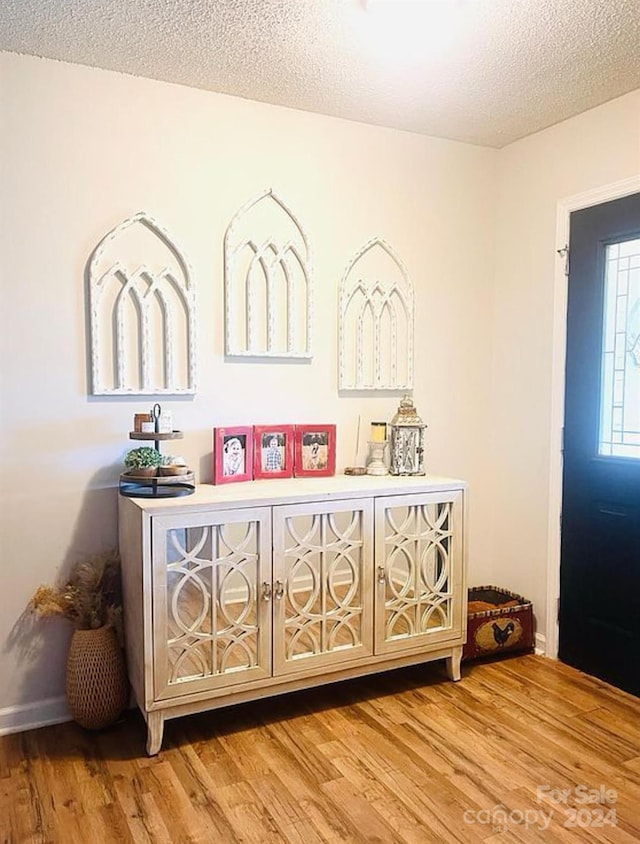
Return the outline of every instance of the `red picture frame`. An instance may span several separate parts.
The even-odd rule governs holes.
[[[213,469],[214,484],[220,484],[247,481],[253,479],[253,428],[249,426],[228,427],[214,428],[213,445],[214,464]]]
[[[254,457],[253,468],[254,479],[279,478],[293,478],[294,464],[294,427],[290,425],[262,425],[253,427],[253,453]]]
[[[331,476],[335,475],[335,460],[336,428],[335,424],[309,424],[295,426],[295,447],[294,470],[295,477]]]

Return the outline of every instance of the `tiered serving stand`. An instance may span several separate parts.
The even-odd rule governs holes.
[[[195,474],[189,471],[180,475],[163,475],[145,476],[137,474],[134,470],[120,474],[119,490],[120,494],[127,497],[156,498],[168,498],[191,495],[195,490]],[[144,432],[132,431],[128,434],[131,440],[153,441],[156,450],[160,451],[160,441],[183,439],[183,432],[175,430],[170,432],[162,433],[158,431],[161,406],[156,404],[153,409],[153,416],[156,430],[152,432]]]

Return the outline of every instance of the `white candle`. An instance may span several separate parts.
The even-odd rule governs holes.
[[[371,422],[371,441],[376,442],[384,442],[386,439],[386,423],[378,422]]]

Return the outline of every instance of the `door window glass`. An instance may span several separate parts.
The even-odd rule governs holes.
[[[606,246],[605,263],[605,295],[603,329],[602,383],[600,411],[599,455],[640,459],[640,238]]]

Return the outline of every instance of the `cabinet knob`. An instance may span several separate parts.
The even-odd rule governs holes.
[[[265,601],[270,601],[272,596],[272,591],[271,584],[265,581],[262,585],[262,599]]]
[[[284,592],[284,583],[280,580],[275,580],[275,590],[274,594],[276,599],[282,599]]]
[[[377,571],[377,578],[379,583],[385,583],[386,578],[385,574],[385,570],[384,566],[378,566]]]

